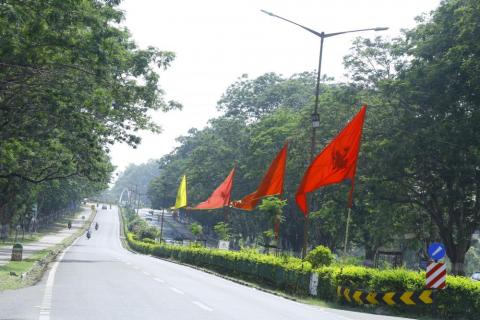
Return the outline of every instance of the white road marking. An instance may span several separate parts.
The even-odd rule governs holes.
[[[148,276],[152,275],[151,274],[147,272],[143,271],[143,275],[144,274]]]
[[[44,294],[40,308],[39,320],[50,320],[50,313],[52,305],[53,286],[57,269],[66,252],[73,246],[74,246],[81,237],[78,237],[75,241],[60,254],[57,260],[53,264],[48,276],[45,288]]]
[[[184,292],[174,287],[170,287],[171,290],[179,294],[183,295],[184,293]]]
[[[213,311],[213,309],[205,305],[200,302],[196,301],[192,301],[193,303],[194,304],[201,308],[201,309],[211,312]]]
[[[156,278],[153,279],[158,282],[162,283],[166,282],[162,279]]]

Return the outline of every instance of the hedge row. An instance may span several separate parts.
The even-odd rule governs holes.
[[[337,286],[368,290],[379,292],[384,291],[401,291],[420,290],[424,288],[425,274],[402,269],[384,270],[373,269],[356,266],[330,266],[313,269],[310,263],[297,258],[286,256],[276,256],[260,254],[253,250],[229,251],[190,246],[186,247],[164,244],[153,244],[135,240],[131,233],[127,233],[127,240],[131,248],[136,251],[201,267],[238,278],[279,289],[289,293],[300,295],[308,295],[311,272],[316,272],[319,276],[317,292],[320,299],[328,301],[337,301],[336,292]],[[394,306],[398,310],[420,314],[429,315],[445,319],[480,319],[480,283],[474,282],[467,278],[448,276],[447,281],[447,288],[436,293],[433,305],[421,306]]]

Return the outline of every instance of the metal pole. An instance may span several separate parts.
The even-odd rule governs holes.
[[[166,186],[164,183],[163,187],[164,187],[163,201],[163,205],[161,217],[160,235],[160,242],[162,242],[163,238],[163,231],[164,219],[164,215],[166,203]]]
[[[345,239],[344,246],[344,254],[345,256],[347,252],[348,236],[349,230],[349,226],[351,214],[351,208],[349,207],[348,209],[346,225]]]
[[[314,111],[313,115],[318,114],[319,100],[320,89],[321,71],[323,51],[324,35],[324,31],[320,34],[321,36],[319,62],[317,73],[316,91],[315,100]],[[304,222],[304,240],[302,252],[302,258],[305,258],[307,252],[308,238],[309,214],[306,214]],[[316,149],[316,127],[312,122],[312,130],[311,143],[310,158],[310,162],[312,162],[314,158]],[[313,195],[310,195],[309,200],[311,206],[313,197]]]
[[[314,157],[315,153],[316,135],[316,126],[318,122],[319,117],[318,116],[319,94],[320,88],[321,66],[323,50],[323,44],[324,38],[326,38],[348,33],[360,32],[367,31],[384,31],[389,29],[386,27],[378,27],[374,28],[362,29],[350,30],[332,33],[327,34],[323,32],[318,32],[314,30],[290,20],[264,10],[260,10],[264,13],[270,16],[283,20],[287,22],[295,25],[321,38],[319,64],[317,76],[316,93],[314,113],[312,116],[313,121],[313,115],[315,115],[315,120],[316,124],[312,121],[312,130],[311,149],[310,160],[312,161]],[[309,220],[308,213],[305,217],[304,226],[304,240],[302,253],[302,257],[305,258],[308,241],[308,228]],[[313,202],[311,196],[308,202]]]
[[[138,187],[139,186],[135,185],[136,189],[135,187],[136,191],[137,199],[136,209],[137,207],[136,212],[137,216],[139,213],[140,196],[140,195],[138,191]]]
[[[164,218],[164,214],[165,208],[163,208],[161,216],[161,220],[160,235],[160,242],[162,242],[163,238],[163,232]]]

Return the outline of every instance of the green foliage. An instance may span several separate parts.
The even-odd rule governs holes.
[[[155,244],[156,242],[154,239],[145,237],[145,238],[142,239],[142,242],[149,244]]]
[[[438,9],[418,20],[418,25],[397,39],[387,40],[381,38],[356,40],[345,62],[353,82],[346,84],[324,81],[320,89],[321,116],[315,152],[320,152],[358,110],[360,103],[369,104],[362,139],[362,146],[358,161],[351,225],[350,244],[353,249],[363,249],[366,259],[372,259],[379,247],[408,248],[422,255],[428,243],[441,240],[445,245],[455,273],[462,273],[466,253],[472,245],[472,233],[480,227],[479,203],[480,179],[478,172],[480,137],[480,106],[479,47],[477,39],[480,33],[479,2],[474,0],[448,0],[442,2]],[[160,160],[161,173],[151,184],[151,197],[159,204],[163,195],[160,190],[167,190],[167,202],[173,203],[180,175],[187,174],[192,204],[204,200],[237,161],[237,168],[232,198],[239,199],[255,190],[268,165],[285,141],[289,141],[287,169],[283,197],[288,201],[284,208],[286,222],[280,226],[283,246],[298,252],[302,244],[303,218],[296,207],[294,197],[300,179],[309,163],[311,131],[310,126],[315,78],[310,72],[286,78],[268,73],[253,79],[243,76],[228,88],[218,103],[222,116],[211,120],[205,129],[191,129],[187,135],[178,138],[179,146]],[[345,238],[346,208],[349,183],[331,185],[311,194],[310,208],[312,213],[309,232],[311,245],[325,244],[334,252],[342,246]],[[233,209],[229,214],[229,227],[247,243],[255,243],[264,231],[271,228],[271,221],[259,213],[259,207],[251,215]],[[197,213],[194,218],[209,231],[223,218],[218,212]],[[413,233],[415,238],[406,244],[403,235]]]
[[[159,233],[159,232],[156,227],[151,226],[149,226],[141,230],[140,235],[140,239],[154,239],[158,237]]]
[[[231,229],[230,229],[228,224],[224,222],[219,222],[214,226],[214,230],[220,240],[224,240],[226,241],[230,240],[231,234]]]
[[[195,223],[195,222],[190,224],[190,230],[194,236],[198,238],[203,232],[203,228],[199,223]]]
[[[150,201],[146,195],[150,181],[159,174],[158,162],[151,160],[145,163],[137,165],[135,164],[131,164],[120,174],[111,190],[108,192],[108,196],[111,202],[115,202],[118,201],[122,191],[126,189],[140,193],[140,199],[141,203],[148,205]],[[160,206],[155,203],[152,207],[158,209]],[[126,194],[124,193],[125,198],[122,200],[126,201]]]
[[[480,178],[477,165],[480,161],[480,134],[477,127],[480,119],[480,99],[475,93],[480,89],[480,79],[478,75],[480,48],[474,40],[480,33],[480,6],[478,1],[472,0],[444,0],[438,9],[418,20],[418,26],[405,32],[404,36],[390,43],[382,40],[357,42],[352,55],[347,58],[352,75],[363,75],[363,79],[357,84],[368,89],[367,96],[383,107],[374,115],[379,121],[375,128],[384,138],[369,142],[365,148],[370,153],[369,162],[366,166],[376,198],[382,198],[415,211],[410,218],[425,216],[435,224],[435,228],[421,228],[430,234],[425,242],[440,239],[446,246],[448,256],[452,263],[452,271],[461,275],[464,271],[465,255],[471,245],[472,234],[480,225],[478,210],[480,198],[472,195],[478,194],[480,189]]]
[[[319,279],[317,290],[319,299],[330,301],[338,301],[336,290],[338,286],[379,292],[386,291],[407,291],[424,289],[425,273],[408,271],[403,269],[379,270],[356,266],[324,266],[315,268],[308,262],[300,259],[287,256],[277,256],[261,254],[254,250],[228,251],[198,247],[186,247],[164,244],[151,244],[134,240],[132,233],[127,233],[127,242],[133,249],[142,253],[178,261],[210,269],[217,272],[243,279],[290,293],[301,295],[307,295],[309,291],[310,272],[318,273]],[[480,283],[461,277],[447,276],[447,289],[436,292],[435,297],[435,304],[431,306],[401,307],[392,307],[417,315],[428,315],[445,319],[477,319],[480,306]]]
[[[324,246],[320,245],[313,249],[314,250],[309,251],[305,258],[305,260],[311,263],[311,264],[314,268],[331,265],[335,258],[334,257],[330,249]]]
[[[261,211],[268,214],[271,218],[272,222],[280,222],[278,223],[284,222],[285,218],[284,219],[282,208],[287,204],[287,200],[282,200],[276,197],[267,197],[263,199],[262,200],[262,201],[258,208]]]
[[[57,215],[59,211],[78,203],[82,196],[89,195],[107,187],[113,167],[108,154],[113,142],[124,142],[133,147],[141,142],[137,134],[139,130],[160,131],[151,119],[147,111],[160,109],[166,111],[180,106],[176,103],[163,101],[163,92],[158,85],[159,77],[158,70],[167,68],[173,59],[175,54],[153,48],[139,49],[131,39],[128,30],[121,26],[124,14],[116,8],[119,1],[64,1],[60,0],[44,1],[16,1],[6,0],[0,6],[0,28],[1,32],[0,53],[1,68],[0,79],[0,224],[9,224],[15,219],[31,217],[30,209],[34,203],[38,204],[39,216]]]

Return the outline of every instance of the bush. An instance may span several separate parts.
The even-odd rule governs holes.
[[[230,240],[231,233],[231,229],[230,229],[228,224],[223,222],[219,222],[214,226],[214,230],[220,240],[222,240],[226,241]]]
[[[334,257],[330,249],[324,246],[321,245],[319,246],[309,252],[305,258],[305,260],[311,263],[314,268],[320,267],[323,266],[329,266],[334,261]]]
[[[203,227],[199,224],[195,222],[190,224],[190,229],[193,235],[197,238],[203,233]]]
[[[139,233],[140,237],[140,239],[146,239],[144,238],[154,239],[157,237],[159,232],[158,231],[155,227],[148,226],[145,228],[141,229]]]
[[[309,284],[311,273],[315,271],[318,275],[317,298],[328,301],[334,301],[338,300],[336,291],[338,286],[377,292],[394,291],[399,292],[421,290],[425,285],[425,272],[415,272],[403,269],[380,270],[358,266],[349,266],[329,265],[333,260],[333,256],[328,249],[316,247],[312,252],[322,252],[309,254],[312,258],[312,262],[324,265],[313,269],[310,262],[284,255],[280,256],[261,254],[254,250],[228,251],[191,246],[185,247],[166,244],[150,243],[150,239],[146,241],[137,241],[133,233],[127,231],[126,238],[131,248],[139,252],[173,260],[209,269],[221,273],[298,295],[307,295],[309,291]],[[464,277],[447,276],[447,289],[435,291],[434,305],[398,306],[389,307],[418,315],[428,315],[444,319],[477,319],[480,312],[480,282],[476,282]]]
[[[149,244],[154,244],[157,242],[153,239],[149,238],[144,238],[143,237],[142,242]]]

